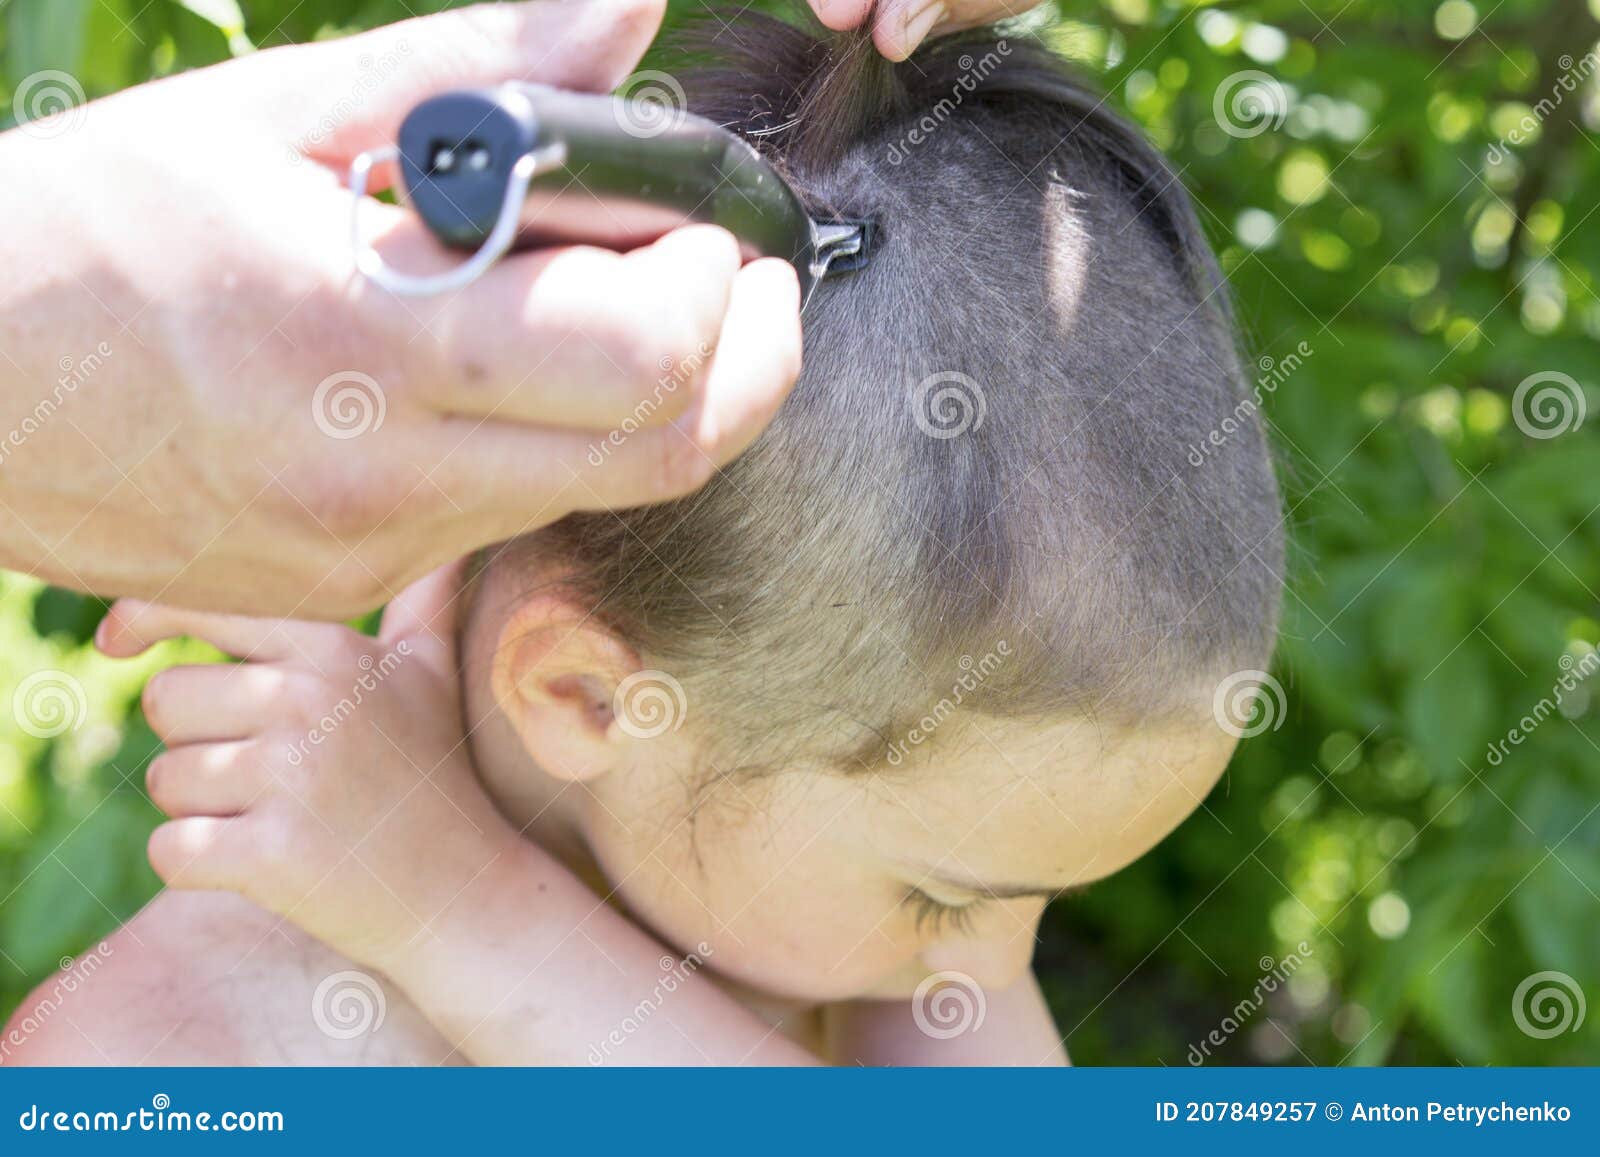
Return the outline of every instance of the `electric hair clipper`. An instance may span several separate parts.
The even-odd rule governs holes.
[[[451,92],[421,103],[404,119],[396,146],[360,155],[351,166],[350,183],[358,214],[375,164],[398,159],[399,193],[442,244],[473,253],[464,263],[439,276],[411,276],[393,269],[363,240],[358,218],[353,229],[358,268],[368,278],[397,295],[425,295],[452,291],[469,284],[515,247],[584,243],[624,250],[647,244],[679,225],[697,222],[723,226],[739,240],[747,258],[774,256],[790,260],[799,275],[803,304],[823,277],[865,265],[872,228],[866,221],[812,219],[792,186],[744,140],[717,125],[668,105],[512,82],[492,89]]]

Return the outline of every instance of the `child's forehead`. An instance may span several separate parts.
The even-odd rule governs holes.
[[[1022,872],[1062,887],[1107,875],[1144,853],[1197,807],[1223,772],[1235,742],[1209,718],[1137,727],[1082,720],[1053,721],[953,720],[917,747],[924,749],[893,772],[867,779],[874,824],[887,842],[925,850],[931,858],[969,859],[1012,878]]]

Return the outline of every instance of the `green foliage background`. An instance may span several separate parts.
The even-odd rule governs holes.
[[[1559,969],[1600,1004],[1600,735],[1588,685],[1578,686],[1497,764],[1487,754],[1525,714],[1548,712],[1559,680],[1600,642],[1600,417],[1557,438],[1530,438],[1512,419],[1512,393],[1532,373],[1564,372],[1596,398],[1600,264],[1600,94],[1590,76],[1600,0],[1505,0],[1499,5],[1363,0],[1332,6],[1261,0],[1207,6],[1163,0],[1059,0],[1049,37],[1096,76],[1180,166],[1229,273],[1255,352],[1275,363],[1309,349],[1265,403],[1282,455],[1296,566],[1277,666],[1287,708],[1245,746],[1208,804],[1148,859],[1049,914],[1037,966],[1079,1062],[1183,1064],[1215,1028],[1208,1063],[1600,1063],[1600,1006],[1577,1029],[1545,1040],[1521,1032],[1511,1011],[1516,986],[1534,972]],[[88,645],[101,603],[0,574],[0,697],[40,669],[68,671],[88,690],[88,720],[53,741],[29,736],[0,710],[0,1012],[138,908],[158,887],[141,854],[157,814],[143,794],[141,769],[157,745],[138,712],[137,691],[151,670],[203,652],[172,646],[131,667],[101,661]],[[450,5],[401,0],[13,0],[0,4],[0,110],[23,79],[51,67],[73,73],[92,96],[257,47],[330,35]],[[1246,69],[1274,78],[1286,100],[1235,136],[1222,130],[1217,98]],[[1294,954],[1302,963],[1257,1012],[1239,1011],[1267,970]]]

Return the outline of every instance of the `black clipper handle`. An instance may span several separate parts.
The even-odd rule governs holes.
[[[625,250],[647,243],[680,225],[697,222],[720,225],[739,239],[747,257],[774,256],[790,261],[799,275],[803,302],[829,264],[823,250],[841,240],[840,226],[815,226],[794,190],[748,143],[712,122],[690,114],[640,106],[612,96],[574,93],[530,84],[508,84],[497,88],[447,93],[420,104],[403,122],[398,141],[401,178],[407,200],[435,235],[452,248],[476,249],[489,237],[501,215],[518,161],[542,150],[546,154],[528,186],[517,229],[517,245],[584,243]]]

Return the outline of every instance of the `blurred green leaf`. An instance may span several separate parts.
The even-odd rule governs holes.
[[[3,12],[6,24],[6,62],[8,71],[15,82],[42,71],[57,70],[75,74],[79,68],[85,43],[86,17],[94,0],[12,0]]]
[[[106,602],[97,598],[58,588],[50,587],[41,591],[34,604],[33,617],[33,629],[40,637],[63,636],[68,645],[82,645],[90,640],[109,606]]]
[[[1538,961],[1541,967],[1584,977],[1595,960],[1600,960],[1600,922],[1595,919],[1596,906],[1600,903],[1600,863],[1580,849],[1556,850],[1540,862],[1511,895],[1511,904],[1530,959]]]
[[[175,0],[179,5],[217,28],[224,36],[233,55],[240,55],[251,50],[253,46],[245,33],[246,23],[244,15],[236,0]]]
[[[153,875],[142,863],[144,838],[153,809],[137,792],[113,791],[90,807],[61,810],[37,836],[21,864],[21,879],[12,895],[0,909],[0,940],[16,963],[29,972],[43,975],[116,927],[129,912],[127,898],[150,892]]]
[[[1481,765],[1494,728],[1495,695],[1487,657],[1477,648],[1463,647],[1443,660],[1433,671],[1417,671],[1404,691],[1404,713],[1408,731],[1437,775],[1450,780],[1462,778]]]

